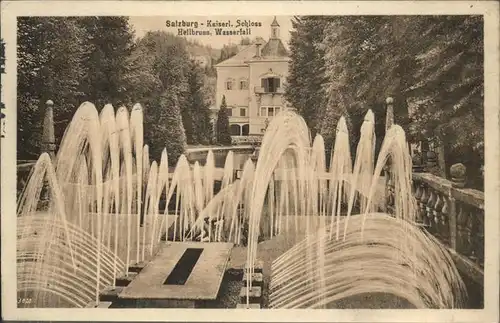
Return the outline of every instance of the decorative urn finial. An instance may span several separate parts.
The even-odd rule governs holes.
[[[466,174],[466,167],[465,165],[461,163],[456,163],[458,164],[453,164],[450,168],[450,172],[452,184],[452,186],[457,188],[461,188],[465,187],[467,177]]]

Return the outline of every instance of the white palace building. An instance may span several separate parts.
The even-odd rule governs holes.
[[[223,96],[225,96],[228,109],[231,135],[238,138],[249,136],[259,136],[263,134],[271,118],[281,111],[289,107],[284,98],[284,85],[288,73],[289,55],[280,38],[280,27],[275,16],[271,26],[271,37],[267,43],[261,38],[256,40],[253,44],[245,46],[234,56],[216,65],[217,75],[216,102],[216,108],[219,109]]]

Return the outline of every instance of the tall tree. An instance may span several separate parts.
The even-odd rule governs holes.
[[[185,39],[176,36],[165,32],[149,32],[140,42],[154,57],[153,70],[158,77],[162,85],[163,90],[171,92],[176,94],[177,102],[182,118],[183,126],[189,143],[192,143],[193,133],[193,119],[187,104],[189,93],[188,75],[189,73],[189,56],[186,47],[186,43]]]
[[[220,56],[217,62],[217,63],[221,62],[230,58],[238,53],[238,46],[235,44],[229,44],[227,45],[223,45],[223,47],[221,50]]]
[[[295,29],[291,32],[290,47],[290,53],[291,61],[289,67],[289,75],[287,79],[286,96],[288,101],[297,109],[298,113],[302,115],[311,131],[313,136],[320,130],[320,125],[318,116],[325,110],[325,103],[326,97],[325,92],[322,86],[327,82],[324,73],[325,64],[324,59],[324,50],[321,44],[324,37],[324,30],[330,18],[318,16],[306,16],[304,17],[295,17],[292,21],[292,25]]]
[[[134,45],[134,35],[130,27],[128,17],[84,17],[79,19],[81,25],[86,31],[87,36],[86,40],[90,44],[91,50],[84,63],[87,69],[87,74],[82,83],[82,87],[85,94],[85,98],[93,103],[100,108],[108,103],[119,105],[128,101],[127,90],[125,81],[127,70],[127,60],[132,52]]]
[[[124,76],[124,85],[126,89],[127,99],[128,103],[133,104],[138,102],[147,105],[162,94],[163,90],[163,86],[158,74],[154,71],[155,55],[149,52],[148,49],[140,45],[135,47],[131,54],[127,59],[125,64],[126,68],[126,72]]]
[[[217,117],[216,134],[217,132],[217,143],[224,145],[229,145],[232,143],[230,134],[229,123],[229,119],[227,109],[227,105],[226,100],[224,95],[222,101]]]
[[[150,157],[156,160],[160,160],[162,151],[165,147],[168,154],[169,164],[174,165],[177,163],[179,157],[185,152],[186,146],[186,137],[180,112],[179,102],[176,93],[169,91],[165,91],[156,101],[150,104],[145,120],[148,125],[145,135],[150,148]]]
[[[472,165],[464,156],[473,156],[480,164],[484,134],[483,129],[483,113],[476,113],[483,110],[483,63],[483,35],[481,18],[473,16],[393,16],[389,17],[347,17],[337,20],[328,27],[328,36],[325,40],[325,47],[328,48],[325,58],[327,66],[326,73],[331,81],[329,92],[348,97],[348,101],[364,110],[369,107],[375,109],[377,119],[384,120],[384,109],[383,101],[386,96],[394,96],[396,100],[394,105],[397,122],[404,127],[410,140],[432,139],[444,149],[448,166],[454,162],[464,162],[473,169],[479,169],[479,165]],[[354,109],[347,107],[352,115]]]
[[[433,139],[444,147],[448,166],[454,162],[464,162],[473,169],[479,169],[479,165],[473,166],[472,159],[481,164],[484,138],[483,117],[483,29],[481,16],[345,16],[328,19],[303,17],[295,21],[291,41],[292,58],[287,93],[288,99],[304,117],[310,127],[318,129],[323,135],[332,137],[336,123],[340,115],[348,115],[353,145],[357,140],[363,117],[369,108],[375,112],[377,138],[383,138],[385,114],[385,98],[393,96],[396,120],[407,132],[407,138],[413,141],[421,139]],[[311,105],[315,108],[308,107],[309,102],[320,102]],[[464,156],[473,156],[468,162]],[[326,101],[321,101],[321,97],[326,97]]]
[[[49,99],[55,103],[54,115],[56,140],[60,141],[64,131],[75,110],[82,100],[84,94],[81,90],[80,83],[85,74],[85,67],[82,63],[90,49],[86,42],[86,33],[79,23],[78,18],[66,17],[19,17],[18,22],[18,95],[17,99],[18,113],[17,117],[18,123],[17,133],[18,159],[27,159],[36,158],[40,152],[41,125],[40,121],[43,117],[45,102]]]
[[[190,68],[188,76],[189,93],[187,99],[187,107],[192,121],[191,138],[192,143],[209,144],[211,132],[210,125],[210,112],[208,102],[205,91],[203,70],[199,65],[192,61],[190,64]]]
[[[188,88],[187,76],[189,71],[189,58],[186,48],[186,40],[168,33],[158,31],[156,32],[149,32],[142,38],[137,41],[137,45],[132,54],[136,63],[144,64],[144,68],[137,68],[132,61],[131,66],[135,73],[130,74],[129,82],[134,82],[137,86],[137,96],[143,96],[142,101],[145,107],[145,116],[149,129],[145,132],[146,140],[150,146],[152,158],[159,159],[166,140],[178,141],[165,136],[178,132],[177,126],[172,120],[181,120],[183,138],[184,144],[187,136],[191,140],[192,119],[187,108]],[[172,126],[176,129],[166,129],[164,125],[156,125],[162,122],[168,113],[171,120],[167,127]],[[168,151],[170,162],[176,164],[179,154]],[[179,145],[172,144],[168,146],[175,147]],[[161,96],[163,103],[158,102]],[[182,149],[169,148],[177,151]],[[138,73],[140,69],[143,73]]]

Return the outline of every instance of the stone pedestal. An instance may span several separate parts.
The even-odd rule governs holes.
[[[146,262],[139,262],[129,266],[129,272],[132,272],[137,273],[141,272],[143,268],[145,268],[148,263]]]
[[[261,260],[254,262],[254,268],[253,272],[256,273],[263,273],[263,261],[259,261]],[[248,270],[246,265],[244,271],[245,273]]]
[[[464,188],[467,180],[466,171],[466,167],[462,163],[458,163],[456,164],[455,164],[450,167],[450,171],[452,186],[456,188]]]
[[[249,293],[249,303],[261,304],[262,292],[262,288],[258,286],[254,286],[250,288]],[[246,306],[247,300],[247,289],[246,287],[242,287],[240,291],[240,304],[245,304]]]
[[[252,274],[246,273],[244,274],[243,279],[244,286],[247,286],[249,280],[250,282],[251,280],[251,285],[254,286],[262,287],[263,285],[263,274],[261,273],[256,272]]]
[[[114,302],[118,299],[118,295],[123,291],[123,287],[108,287],[101,292],[99,296],[99,300],[102,302]]]
[[[136,272],[129,272],[127,276],[123,276],[119,277],[116,278],[115,283],[116,286],[125,287],[129,285],[132,280],[136,277],[138,273]]]

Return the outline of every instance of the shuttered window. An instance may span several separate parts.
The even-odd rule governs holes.
[[[278,88],[280,88],[280,78],[276,77],[269,77],[271,78],[267,78],[261,79],[261,86],[264,90],[264,92],[269,93],[273,93],[277,92]]]

